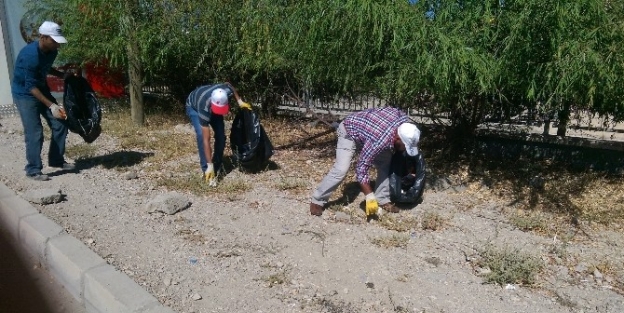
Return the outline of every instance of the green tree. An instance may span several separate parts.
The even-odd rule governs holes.
[[[62,23],[70,44],[65,47],[62,55],[67,60],[98,63],[105,62],[107,66],[122,69],[127,73],[132,116],[133,121],[139,126],[145,123],[142,90],[145,83],[167,87],[181,100],[193,87],[211,80],[225,79],[232,76],[234,63],[232,55],[238,35],[232,21],[236,21],[240,5],[237,1],[195,0],[165,1],[161,0],[113,0],[109,1],[97,0],[33,0],[28,3],[29,7],[41,17],[54,19]]]
[[[509,116],[540,103],[543,112],[559,111],[563,131],[572,108],[583,109],[620,118],[624,117],[622,100],[623,58],[621,51],[624,17],[621,3],[602,0],[581,0],[562,2],[553,0],[457,1],[423,0],[413,4],[408,1],[380,0],[242,0],[180,0],[176,1],[160,0],[31,0],[31,6],[46,16],[62,22],[70,41],[62,55],[73,60],[95,62],[106,61],[111,66],[124,68],[128,72],[133,118],[138,125],[144,122],[140,88],[145,83],[167,86],[180,102],[196,86],[217,81],[230,81],[270,103],[286,93],[302,94],[328,102],[336,102],[345,97],[371,95],[387,104],[446,114],[459,135],[471,135],[487,116],[498,115]]]
[[[40,1],[28,1],[27,6],[41,18],[56,20],[61,23],[69,42],[63,49],[62,57],[66,60],[82,63],[89,62],[98,63],[105,62],[108,66],[127,69],[129,80],[129,89],[132,119],[136,125],[144,125],[142,88],[143,84],[143,58],[139,42],[141,26],[147,22],[141,14],[142,2],[133,0],[114,0],[110,1],[88,0],[42,0]]]
[[[609,4],[601,0],[581,0],[564,2],[553,0],[525,0],[523,1],[505,1],[505,10],[509,12],[507,21],[509,34],[505,41],[504,63],[509,74],[506,84],[513,94],[522,96],[529,102],[541,101],[543,113],[557,112],[560,122],[557,134],[564,136],[572,108],[587,110],[604,114],[615,114],[622,111],[621,91],[622,59],[620,51],[622,36],[622,4]]]

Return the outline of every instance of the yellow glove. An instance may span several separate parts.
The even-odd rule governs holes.
[[[377,214],[379,206],[377,201],[373,192],[372,192],[367,195],[366,196],[366,205],[365,209],[367,218],[368,217]]]
[[[238,102],[240,108],[249,109],[247,110],[252,110],[252,106],[250,104],[243,101],[239,99]]]
[[[206,170],[204,174],[204,178],[205,182],[209,184],[209,186],[214,187],[216,187],[216,176],[214,171],[214,167],[212,163],[208,163],[207,169]]]

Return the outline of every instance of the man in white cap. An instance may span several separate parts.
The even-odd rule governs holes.
[[[75,165],[66,162],[64,158],[66,137],[68,130],[64,122],[66,118],[65,111],[51,94],[46,78],[48,73],[64,79],[65,74],[51,67],[57,56],[60,45],[67,42],[61,31],[60,25],[46,20],[39,28],[39,40],[28,44],[19,53],[16,62],[11,86],[12,94],[19,112],[24,130],[27,165],[25,166],[26,176],[36,181],[48,181],[49,177],[41,172],[43,168],[41,156],[41,152],[44,139],[41,117],[45,119],[52,132],[48,156],[48,166],[67,170],[75,170]]]
[[[217,182],[216,174],[221,170],[226,138],[224,127],[224,117],[229,111],[229,98],[232,94],[240,107],[252,110],[251,105],[242,101],[234,87],[229,83],[222,84],[208,85],[198,87],[189,94],[186,101],[186,113],[189,117],[195,131],[200,162],[200,166],[206,183],[212,186],[216,186]],[[211,139],[210,127],[214,131],[215,141],[213,150],[210,143]]]
[[[364,110],[354,113],[346,117],[339,125],[337,131],[338,139],[336,151],[336,160],[330,172],[326,175],[313,193],[310,205],[310,214],[318,216],[322,215],[323,207],[327,202],[331,194],[338,187],[345,177],[349,169],[352,158],[357,150],[361,151],[356,164],[356,177],[366,198],[366,212],[367,218],[376,215],[379,209],[398,214],[399,209],[390,202],[389,181],[390,163],[393,150],[404,151],[412,157],[418,154],[418,143],[420,139],[420,132],[416,125],[409,123],[407,115],[396,108],[387,107]],[[377,170],[377,175],[374,193],[369,181],[369,170],[373,165]]]

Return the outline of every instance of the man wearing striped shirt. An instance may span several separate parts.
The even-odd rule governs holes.
[[[351,114],[340,124],[337,130],[338,140],[336,151],[336,160],[330,172],[326,175],[313,193],[310,205],[310,214],[318,216],[322,215],[323,207],[328,201],[330,196],[345,178],[350,166],[351,161],[356,151],[360,151],[356,166],[356,177],[366,198],[366,213],[367,217],[377,214],[379,208],[396,214],[400,210],[390,202],[389,187],[389,179],[390,163],[393,151],[404,151],[412,157],[418,154],[417,146],[420,138],[420,132],[414,124],[408,122],[408,118],[406,114],[396,108],[386,107],[365,110]],[[377,169],[377,175],[374,193],[370,183],[369,170],[373,165]]]
[[[211,186],[216,186],[217,182],[216,174],[221,170],[226,138],[224,127],[224,117],[229,111],[229,97],[233,95],[237,102],[239,107],[251,110],[251,105],[243,101],[238,94],[235,88],[229,83],[207,85],[198,87],[189,94],[186,101],[186,112],[194,128],[195,132],[201,169],[204,174],[205,181]],[[211,138],[210,127],[214,132],[214,151],[211,146]]]

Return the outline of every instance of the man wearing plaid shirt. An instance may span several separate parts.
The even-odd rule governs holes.
[[[345,177],[349,169],[352,158],[357,150],[361,151],[356,166],[356,176],[362,191],[366,196],[366,217],[377,214],[379,208],[396,214],[400,210],[390,202],[389,191],[389,179],[390,163],[393,151],[406,151],[407,155],[414,156],[418,154],[417,146],[420,138],[420,132],[414,124],[408,122],[408,118],[406,114],[396,108],[386,107],[365,110],[351,114],[340,124],[337,130],[338,140],[336,151],[336,160],[331,170],[323,179],[312,195],[310,206],[310,214],[318,216],[322,215],[323,207],[327,202],[331,194],[338,187]],[[369,172],[372,165],[377,169],[376,187],[374,193],[370,184]]]

